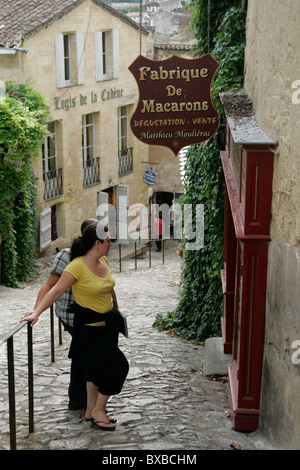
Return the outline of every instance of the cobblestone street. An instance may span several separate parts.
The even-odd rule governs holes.
[[[180,274],[180,259],[176,253],[176,246],[170,241],[166,248],[164,265],[161,253],[152,252],[151,267],[147,256],[137,260],[137,270],[133,258],[122,262],[122,272],[119,271],[118,250],[113,248],[109,255],[111,269],[116,281],[115,289],[117,294],[120,308],[128,317],[129,338],[120,337],[120,347],[128,359],[131,368],[123,390],[119,396],[112,397],[109,403],[109,410],[117,419],[117,429],[113,432],[95,430],[89,422],[85,422],[83,411],[69,411],[68,404],[69,360],[67,356],[70,340],[67,332],[63,332],[63,344],[59,346],[57,334],[55,338],[55,362],[51,364],[50,347],[50,325],[48,312],[44,312],[33,329],[34,351],[34,433],[28,434],[27,360],[26,327],[15,335],[17,450],[133,450],[154,450],[158,451],[177,450],[187,451],[200,450],[260,450],[272,448],[259,431],[250,434],[234,432],[231,428],[231,421],[228,415],[228,382],[214,379],[204,375],[205,347],[189,343],[165,332],[160,332],[152,327],[156,314],[173,310],[178,298]],[[53,257],[38,260],[39,276],[32,282],[20,289],[12,289],[0,285],[1,336],[17,324],[26,311],[32,309],[39,289],[48,276]],[[1,387],[0,398],[0,450],[9,449],[9,435],[6,346],[0,348]]]

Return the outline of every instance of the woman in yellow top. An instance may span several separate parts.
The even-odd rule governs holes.
[[[75,333],[70,350],[70,355],[73,357],[79,347],[84,355],[88,364],[87,387],[87,407],[85,417],[100,429],[115,430],[114,422],[106,416],[106,404],[110,396],[120,393],[129,370],[128,361],[118,347],[118,333],[108,327],[105,320],[105,314],[113,309],[113,301],[117,305],[116,296],[114,290],[115,281],[110,271],[106,256],[112,244],[107,233],[106,238],[101,224],[94,224],[87,227],[82,236],[75,239],[72,244],[71,249],[70,261],[57,284],[49,291],[34,311],[27,313],[23,320],[30,321],[33,326],[42,312],[48,308],[71,286],[76,303],[74,311],[75,315],[74,320]]]

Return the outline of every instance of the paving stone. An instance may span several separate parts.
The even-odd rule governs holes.
[[[128,316],[129,338],[120,337],[119,344],[129,361],[130,369],[123,391],[119,396],[110,398],[109,411],[118,419],[116,429],[112,432],[98,430],[84,420],[84,411],[69,411],[68,406],[68,386],[70,362],[67,356],[71,337],[63,330],[63,345],[58,344],[57,327],[55,323],[55,363],[51,363],[50,344],[50,316],[45,311],[33,329],[34,351],[34,416],[35,430],[31,435],[28,430],[26,327],[17,333],[15,343],[16,354],[17,450],[129,450],[133,451],[146,450],[161,452],[169,450],[232,450],[231,443],[236,443],[243,450],[262,450],[273,448],[259,431],[252,433],[239,433],[233,430],[228,415],[228,383],[208,377],[205,373],[205,347],[187,342],[166,332],[160,332],[152,327],[156,316],[173,310],[178,300],[180,276],[180,259],[176,253],[174,242],[166,243],[165,261],[163,265],[161,253],[152,252],[150,269],[148,257],[137,260],[137,270],[133,259],[122,260],[122,272],[119,271],[118,248],[113,248],[109,254],[110,263],[116,282],[116,288],[120,309]],[[39,275],[34,281],[18,290],[0,286],[0,337],[16,325],[25,313],[33,308],[39,288],[47,278],[53,256],[38,259]],[[0,450],[9,449],[9,431],[6,356],[6,346],[1,346],[0,352]]]

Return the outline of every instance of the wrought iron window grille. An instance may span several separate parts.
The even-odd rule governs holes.
[[[127,149],[123,149],[119,151],[119,157],[118,155],[119,161],[119,176],[123,176],[125,175],[133,172],[133,148],[129,148]]]
[[[44,200],[48,200],[56,198],[63,194],[63,186],[62,169],[56,169],[58,170],[49,171],[45,173],[44,173],[43,177],[44,183]]]
[[[90,159],[83,161],[83,186],[85,187],[89,187],[100,183],[100,157],[96,157],[98,158]]]

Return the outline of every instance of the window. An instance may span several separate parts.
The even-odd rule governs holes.
[[[119,152],[122,151],[123,153],[127,151],[128,145],[128,123],[127,106],[123,106],[123,107],[118,108],[118,144]]]
[[[96,147],[95,142],[97,138],[95,127],[95,120],[99,125],[98,118],[99,113],[82,115],[82,148],[83,170],[83,186],[87,187],[91,186],[100,182],[100,161],[99,157],[96,157],[95,149]]]
[[[133,149],[129,147],[128,131],[129,125],[128,106],[118,107],[118,146],[119,168],[119,176],[125,175],[133,171]]]
[[[107,34],[106,32],[102,32],[101,34],[102,38],[102,65],[103,77],[107,78]]]
[[[78,84],[83,84],[85,80],[84,71],[84,48],[83,33],[65,33],[61,34],[55,35],[55,45],[56,67],[57,88],[61,88]]]
[[[40,212],[40,225],[40,250],[41,252],[51,245],[51,242],[65,235],[63,230],[64,224],[64,204],[60,203],[46,208]]]
[[[119,77],[119,34],[118,30],[109,30],[107,31],[99,31],[95,32],[95,52],[96,74],[96,80],[99,81],[111,79]]]
[[[94,156],[94,115],[92,114],[82,115],[82,151],[83,161],[93,160]]]
[[[59,196],[63,193],[62,180],[62,168],[59,169],[57,161],[58,159],[58,126],[56,120],[48,124],[48,129],[49,133],[46,137],[42,146],[42,158],[43,170],[44,192],[44,199],[47,200],[55,198]]]
[[[71,79],[71,60],[70,41],[70,36],[68,35],[63,35],[64,55],[64,77],[65,81],[70,81]]]
[[[45,173],[56,171],[57,167],[56,138],[56,123],[55,121],[48,124],[48,129],[49,133],[46,137],[42,146],[43,175],[47,174]]]

